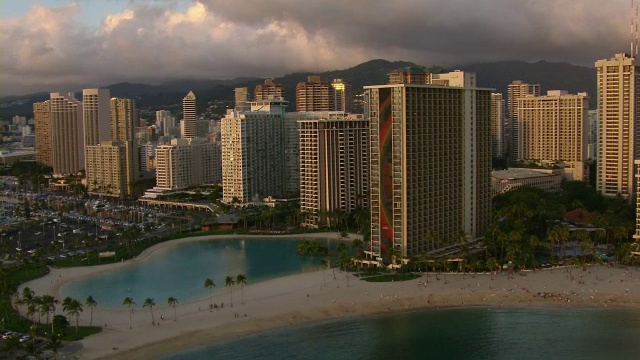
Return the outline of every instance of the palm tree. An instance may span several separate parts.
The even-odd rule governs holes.
[[[174,321],[178,320],[177,319],[177,312],[176,308],[179,302],[177,298],[171,297],[168,298],[168,303],[174,310]]]
[[[151,313],[152,319],[152,324],[155,325],[155,320],[153,310],[153,306],[155,306],[156,305],[153,298],[147,298],[144,303],[143,305],[143,309],[145,307],[149,307]]]
[[[97,306],[97,302],[95,300],[92,296],[88,296],[85,302],[86,305],[90,307],[91,311],[90,320],[90,325],[88,326],[92,326],[93,311],[96,306]]]
[[[54,296],[48,295],[42,295],[41,300],[40,309],[42,313],[46,313],[47,317],[46,324],[47,327],[49,324],[50,316],[50,312],[51,313],[55,314],[55,308],[56,310],[55,304],[59,303],[60,302],[53,297]],[[53,332],[53,328],[52,326],[52,330]]]
[[[215,282],[211,279],[210,278],[206,278],[204,282],[204,287],[209,289],[210,295],[210,305],[212,304],[212,288],[216,286]],[[210,311],[212,311],[212,307],[210,306]]]
[[[230,276],[227,276],[225,279],[225,285],[227,288],[228,286],[230,290],[231,306],[233,306],[232,287],[235,283],[234,279]]]
[[[129,326],[130,330],[132,328],[131,324],[132,310],[132,306],[136,305],[135,301],[130,297],[126,297],[123,301],[123,303],[122,304],[127,306],[128,307],[129,317]]]
[[[69,303],[63,307],[63,310],[70,316],[75,316],[76,318],[76,333],[78,332],[79,328],[79,316],[82,311],[83,311],[83,307],[81,303],[77,300],[76,299],[72,299]]]
[[[241,287],[241,303],[244,304],[243,290],[243,286],[247,284],[247,279],[245,275],[243,274],[238,274],[236,278],[236,284],[239,284]]]

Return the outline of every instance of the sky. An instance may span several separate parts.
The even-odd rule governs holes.
[[[230,79],[241,76],[275,77],[298,71],[322,71],[347,68],[372,59],[405,60],[427,66],[438,65],[444,66],[505,60],[560,61],[592,66],[595,60],[609,57],[618,52],[629,52],[630,0],[247,0],[0,0],[0,95],[17,95],[40,91],[66,91],[103,86],[122,81],[152,83],[170,79]]]

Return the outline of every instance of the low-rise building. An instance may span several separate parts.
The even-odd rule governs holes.
[[[561,187],[563,169],[544,169],[522,168],[510,168],[505,170],[492,171],[492,184],[493,196],[500,195],[524,186],[530,186],[539,188],[546,191],[553,190],[559,190]]]

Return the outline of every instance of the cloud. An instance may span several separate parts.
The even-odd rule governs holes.
[[[79,17],[79,6],[91,6],[91,2],[82,2],[54,8],[36,4],[24,17],[1,19],[0,26],[2,85],[0,91],[3,95],[45,90],[70,90],[85,86],[98,86],[120,81],[155,81],[174,78],[231,78],[239,76],[277,76],[296,71],[318,71],[348,67],[373,58],[414,61],[426,65],[450,65],[476,62],[514,59],[564,61],[581,64],[592,64],[596,60],[628,49],[628,1],[610,0],[605,7],[600,0],[447,0],[353,0],[349,1],[335,0],[203,0],[191,2],[185,11],[178,10],[174,2],[132,2],[120,13],[106,14],[99,27],[88,27]]]

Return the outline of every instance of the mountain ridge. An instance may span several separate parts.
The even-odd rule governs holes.
[[[504,94],[506,99],[508,84],[514,80],[522,80],[532,83],[540,83],[543,94],[547,90],[566,90],[572,93],[586,92],[591,96],[590,107],[595,108],[596,80],[596,73],[594,68],[562,62],[550,62],[542,60],[536,62],[516,61],[506,61],[463,64],[447,68],[438,66],[428,67],[405,61],[390,61],[382,59],[373,59],[349,68],[322,72],[295,72],[274,79],[284,85],[287,99],[294,108],[295,96],[295,87],[298,82],[303,81],[310,75],[319,75],[326,80],[339,78],[351,84],[354,94],[361,93],[363,85],[387,84],[387,74],[398,68],[409,67],[421,67],[434,72],[457,70],[476,72],[479,87],[492,88]],[[118,82],[104,87],[111,89],[111,95],[115,97],[135,97],[140,109],[154,109],[180,106],[183,96],[192,89],[198,98],[198,107],[201,111],[208,103],[215,100],[233,101],[233,88],[247,86],[252,94],[254,86],[263,82],[264,78],[250,77],[241,77],[228,80],[198,79],[178,79],[166,80],[154,85],[140,83]],[[48,98],[48,93],[39,92],[23,96],[7,96],[0,98],[0,116],[5,117],[16,115],[32,116],[32,102],[42,101]]]

